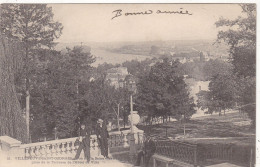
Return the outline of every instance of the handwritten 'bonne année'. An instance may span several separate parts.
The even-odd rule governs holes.
[[[111,18],[111,20],[118,17],[122,16],[126,16],[141,15],[150,15],[155,13],[156,14],[178,14],[189,15],[193,15],[186,10],[184,12],[183,8],[180,8],[180,10],[174,11],[164,11],[158,10],[155,12],[152,10],[148,10],[140,12],[125,12],[124,14],[122,9],[113,10],[115,11],[111,12],[115,15]]]

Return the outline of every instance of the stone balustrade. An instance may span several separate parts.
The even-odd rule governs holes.
[[[112,132],[110,133],[109,146],[112,147],[129,147],[130,135],[131,130],[123,130],[125,131],[122,131],[118,132],[120,131]],[[142,144],[143,140],[143,131],[141,130],[136,130],[134,133],[135,139],[135,143],[138,144]]]
[[[19,153],[21,157],[31,158],[36,157],[69,157],[73,158],[74,157],[79,146],[76,143],[76,142],[77,137],[72,138],[54,140],[27,144],[23,144],[19,143],[14,146]],[[130,130],[125,130],[127,131],[115,132],[110,132],[109,135],[110,136],[108,141],[109,149],[114,148],[125,148],[129,147],[130,134]],[[100,152],[96,135],[91,135],[90,142],[90,147],[91,157],[96,157],[100,156]],[[138,144],[142,144],[143,140],[143,131],[140,130],[135,132],[134,137],[135,135],[135,143]],[[12,146],[7,146],[10,147]]]
[[[76,137],[74,138],[63,139],[48,141],[44,142],[40,142],[27,144],[22,144],[20,147],[20,149],[24,150],[24,156],[27,157],[40,157],[47,156],[45,157],[53,156],[51,157],[60,156],[74,154],[75,154],[78,147],[75,142],[77,138]],[[92,137],[91,135],[91,143],[90,145],[92,150],[96,148],[95,144],[96,140],[93,135]]]

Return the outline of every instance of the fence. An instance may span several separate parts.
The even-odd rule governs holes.
[[[192,144],[181,142],[175,141],[161,140],[157,140],[156,143],[156,153],[170,158],[196,166],[197,164],[197,146],[196,144]]]
[[[248,166],[248,167],[255,163],[255,151],[254,146],[234,145],[236,144],[229,143],[231,144],[198,144],[198,162],[203,165],[209,164],[215,162],[213,163],[220,162],[228,162],[238,164],[242,166]]]
[[[210,159],[226,160],[228,161],[232,159],[232,152],[233,144],[199,144],[198,147],[198,161],[200,161],[200,163],[206,163],[204,162]]]
[[[211,165],[217,163],[226,162],[233,163],[244,166],[248,167],[252,167],[255,162],[255,151],[254,146],[244,146],[232,144],[204,144],[206,143],[198,144],[193,144],[185,142],[180,141],[160,140],[156,140],[156,153],[170,158],[196,166],[202,166]]]

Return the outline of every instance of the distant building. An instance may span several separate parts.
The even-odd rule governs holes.
[[[137,88],[136,85],[136,79],[133,75],[129,74],[127,68],[125,67],[120,67],[116,68],[112,68],[108,70],[107,69],[107,73],[106,80],[109,81],[110,85],[115,87],[116,89],[120,88],[124,88],[124,87],[133,92],[136,93]]]
[[[208,86],[209,88],[209,82],[211,81],[196,81],[195,79],[191,78],[187,78],[187,76],[183,76],[185,77],[185,82],[189,87],[190,98],[191,97],[193,97],[195,105],[196,103],[197,105],[198,96],[197,98],[197,93],[199,93],[201,91],[207,91],[209,90]],[[198,108],[196,108],[197,112],[191,117],[194,117],[203,116],[205,112],[205,111],[202,110]]]
[[[125,81],[122,79],[121,78],[118,82],[118,84],[119,88],[123,88],[125,85]]]
[[[187,58],[187,62],[194,62],[194,60],[190,58]]]
[[[200,54],[200,61],[202,62],[209,61],[209,53],[200,51],[199,56]]]
[[[183,64],[187,62],[187,61],[186,57],[179,59],[179,62]]]
[[[172,51],[170,51],[169,55],[170,53],[170,56],[172,56],[176,53]]]
[[[115,86],[116,90],[117,89],[121,87],[124,87],[125,83],[125,79],[128,74],[127,68],[125,67],[119,67],[115,68],[112,68],[108,70],[107,69],[107,73],[106,80],[109,81],[111,86]]]
[[[191,96],[195,98],[194,100],[197,101],[197,97],[196,94],[199,93],[199,92],[205,90],[203,91],[208,91],[209,89],[208,90],[209,82],[211,81],[197,81],[193,78],[189,78],[187,77],[189,76],[185,75],[184,74],[185,82],[189,87],[189,91]]]
[[[129,91],[133,91],[133,93],[136,93],[137,92],[136,79],[133,75],[130,74],[126,76],[125,81],[125,86]]]
[[[224,54],[220,56],[219,59],[223,61],[228,62],[229,60],[229,56]]]

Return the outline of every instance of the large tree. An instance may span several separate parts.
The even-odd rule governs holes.
[[[113,87],[112,87],[108,90],[110,90],[108,100],[111,108],[113,112],[113,115],[115,115],[117,120],[117,124],[118,132],[120,129],[120,117],[122,118],[124,113],[123,112],[124,106],[126,106],[127,105],[129,101],[130,93],[125,87],[116,89]]]
[[[216,23],[217,28],[223,28],[218,33],[218,42],[224,41],[230,46],[229,50],[231,62],[234,66],[234,72],[242,76],[255,76],[256,72],[256,4],[241,4],[242,12],[242,16],[237,18],[238,19],[230,20],[224,18],[220,18]]]
[[[223,110],[225,115],[226,110],[231,109],[236,105],[238,88],[235,76],[234,77],[232,73],[227,74],[223,73],[220,73],[211,78],[211,80],[209,84],[209,91],[201,91],[197,94],[198,96],[198,107],[201,107],[202,110],[207,110],[207,113],[219,112],[220,113],[220,115]]]
[[[113,96],[112,91],[113,93],[112,87],[108,84],[110,83],[106,82],[105,75],[100,75],[94,79],[88,84],[84,85],[84,90],[83,88],[84,94],[81,100],[81,107],[83,107],[81,111],[81,117],[89,118],[93,121],[95,121],[99,118],[104,119],[102,120],[113,119],[115,116],[114,111],[112,111],[111,105],[112,101],[111,96]]]
[[[38,64],[37,70],[35,72],[37,75],[32,80],[32,89],[31,93],[32,97],[32,110],[33,120],[31,126],[33,131],[32,132],[34,140],[43,135],[42,134],[41,130],[46,129],[49,136],[53,136],[53,131],[56,126],[58,136],[62,138],[74,136],[77,129],[77,118],[81,116],[85,109],[84,99],[86,92],[86,90],[89,86],[92,68],[90,65],[94,62],[94,57],[88,52],[84,52],[82,47],[75,47],[72,49],[68,49],[67,53],[62,54],[55,51],[43,50],[39,51],[40,59],[34,64]]]
[[[144,111],[143,114],[148,116],[148,118],[158,117],[162,116],[163,117],[171,116],[179,120],[183,114],[188,120],[195,112],[194,107],[195,107],[193,99],[189,97],[189,94],[187,86],[184,81],[184,78],[179,69],[180,63],[176,61],[171,62],[165,59],[163,63],[156,63],[151,69],[148,75],[143,76],[140,80],[138,87],[137,102],[140,109]]]
[[[220,18],[220,20],[216,22],[216,26],[220,28],[225,28],[220,30],[218,34],[218,42],[224,41],[230,46],[229,50],[231,62],[234,66],[234,71],[233,69],[234,74],[238,77],[237,81],[240,86],[240,93],[237,95],[239,100],[238,103],[243,111],[247,112],[249,116],[252,120],[253,125],[255,125],[255,115],[256,110],[255,106],[256,98],[256,52],[256,4],[241,4],[242,12],[242,16],[237,18],[238,19],[231,20]]]
[[[24,52],[25,52],[23,59],[24,65],[23,73],[25,81],[26,107],[26,112],[27,134],[29,138],[29,127],[30,91],[30,79],[32,71],[31,62],[35,55],[35,49],[43,47],[51,48],[54,44],[53,40],[57,38],[61,35],[62,27],[61,23],[54,21],[53,18],[52,8],[47,6],[46,4],[1,4],[0,9],[2,14],[0,27],[1,32],[10,38],[14,38],[17,39],[23,43]]]

